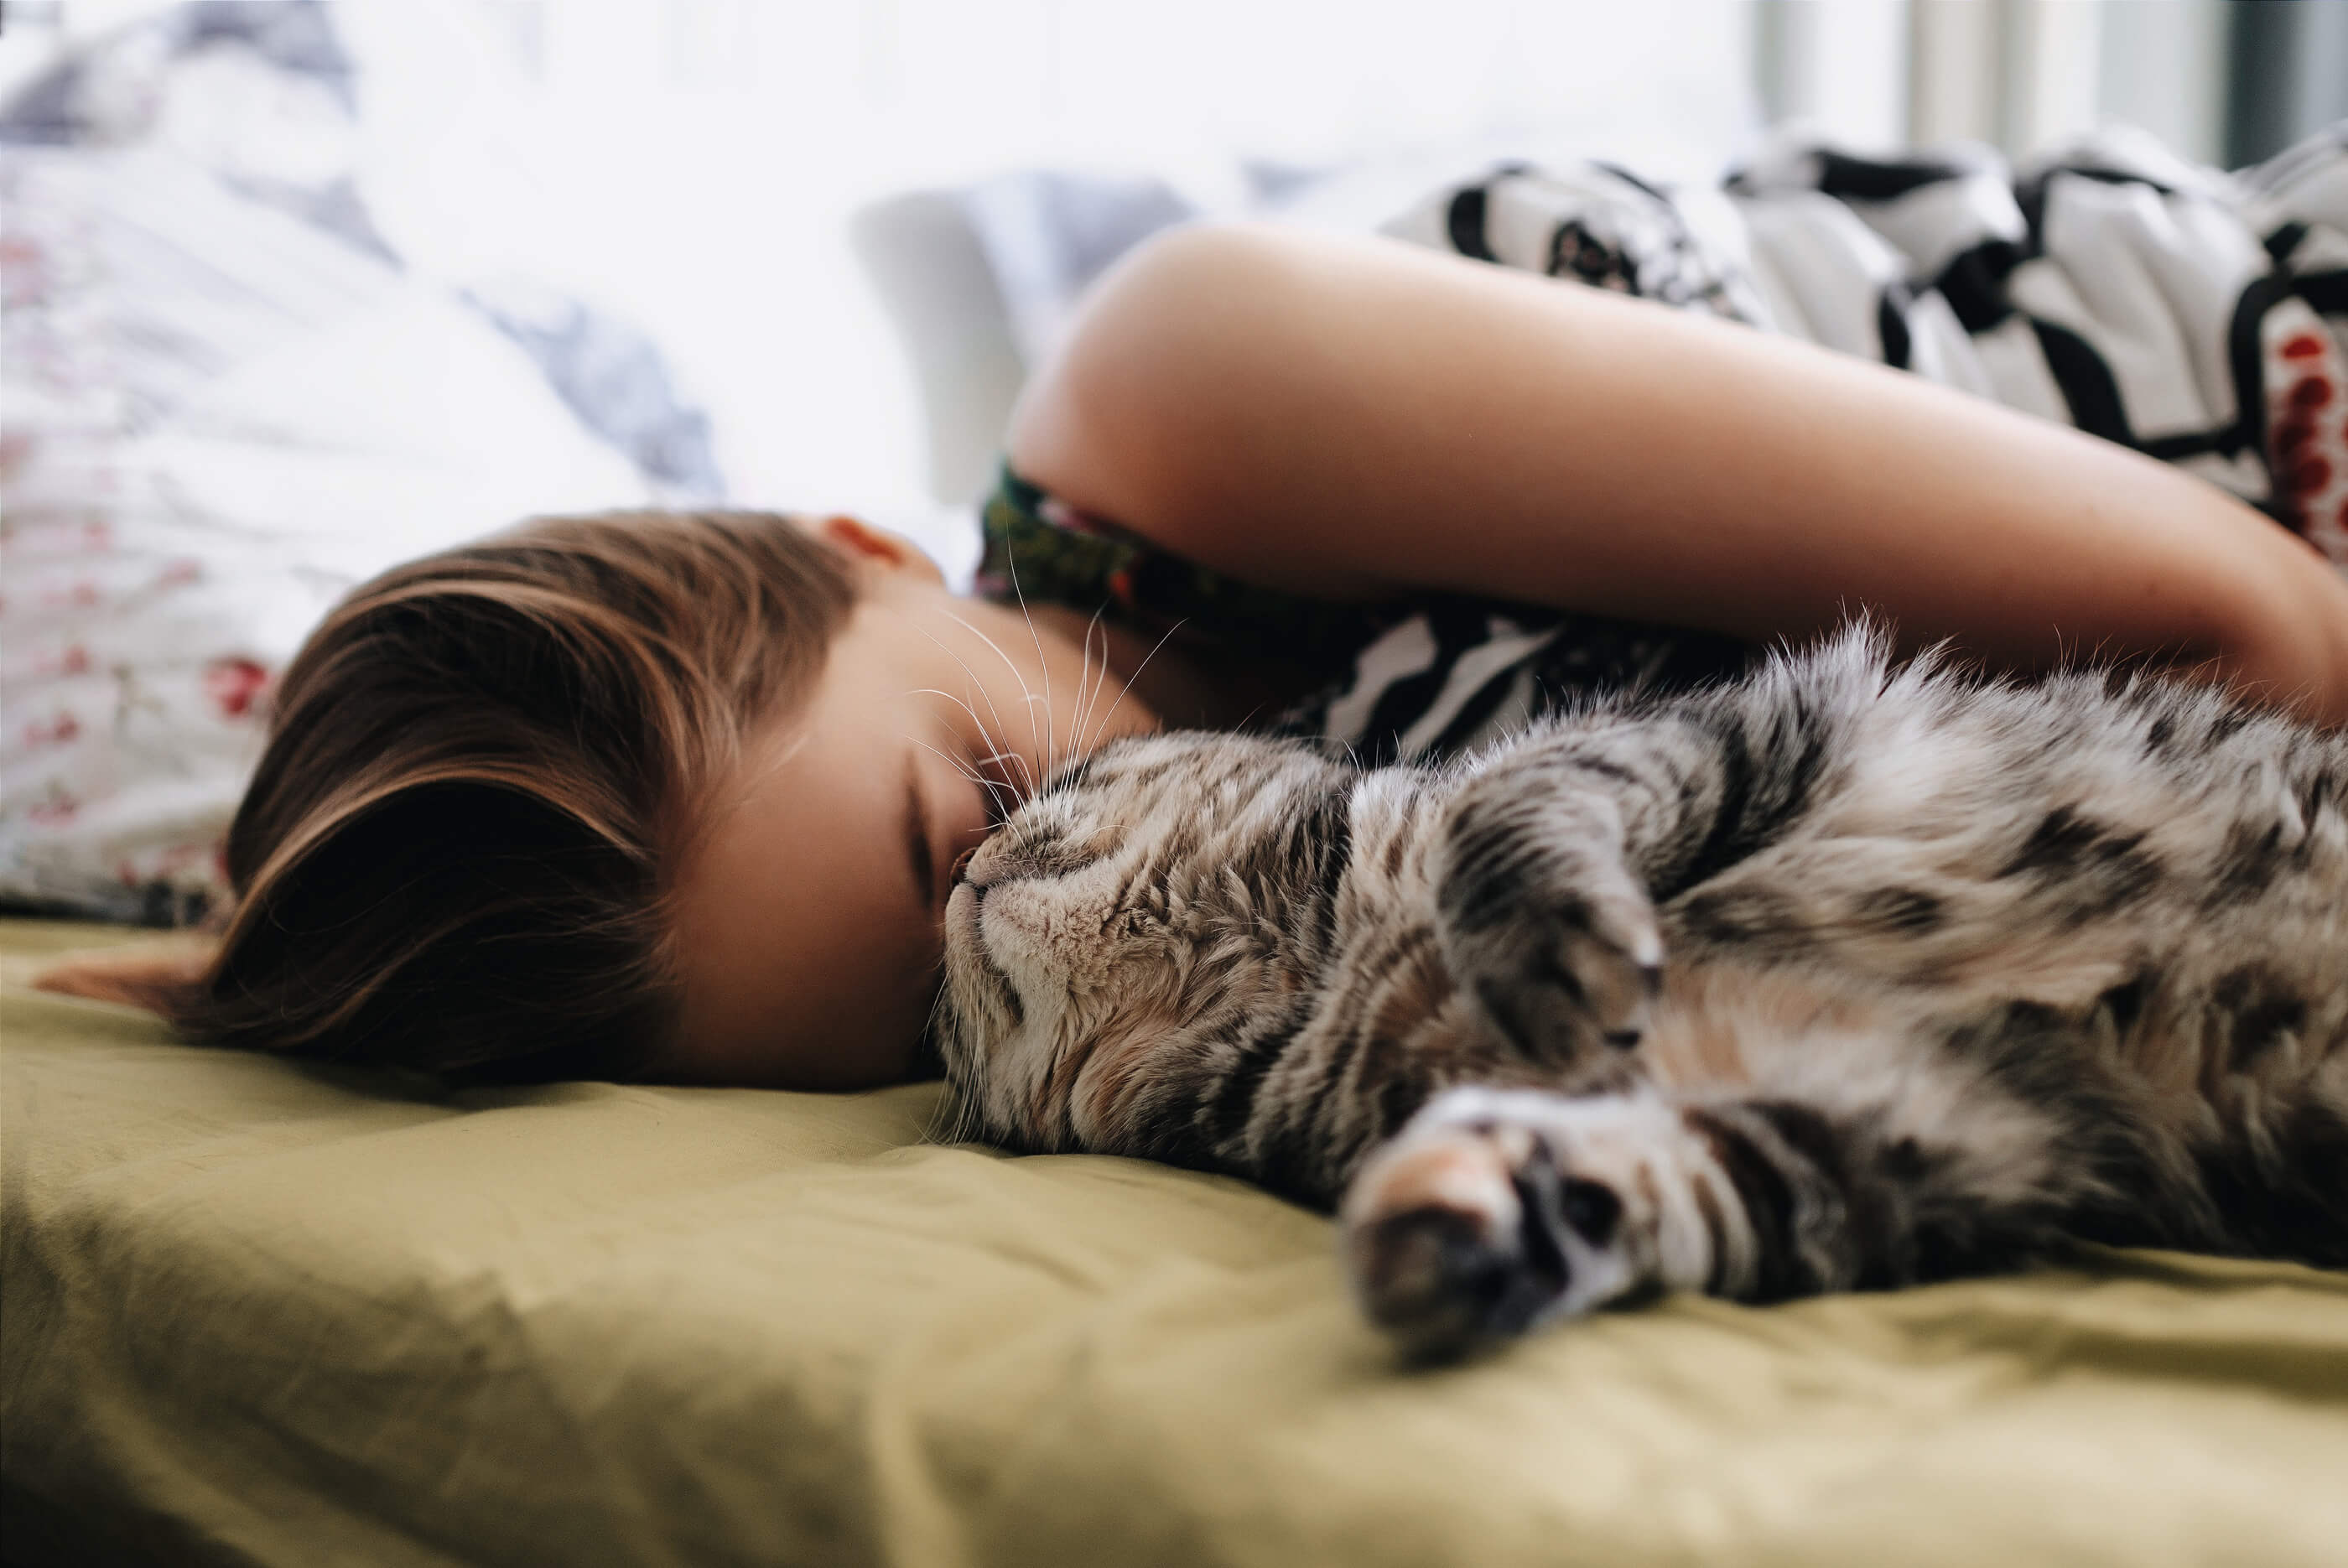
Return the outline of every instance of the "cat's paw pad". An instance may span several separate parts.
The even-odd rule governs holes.
[[[1558,1096],[1468,1089],[1453,1091],[1429,1105],[1398,1138],[1374,1155],[1351,1185],[1340,1218],[1355,1291],[1371,1319],[1418,1357],[1449,1357],[1622,1297],[1645,1284],[1636,1236],[1640,1217],[1625,1211],[1623,1181],[1597,1168],[1621,1161],[1583,1161]]]

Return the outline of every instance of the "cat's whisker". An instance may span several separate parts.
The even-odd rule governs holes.
[[[923,1135],[925,1140],[941,1145],[953,1145],[981,1141],[980,1116],[976,1100],[948,1080]]]
[[[922,627],[922,634],[949,655],[962,669],[994,717],[998,730],[1004,728],[1001,714],[985,686],[957,652],[932,633]],[[982,630],[961,617],[949,614],[949,618],[980,638],[999,658],[1003,658],[1025,696],[1029,690],[1017,667]],[[987,744],[1002,753],[1008,750],[1004,742],[980,724],[980,727]],[[1025,792],[1032,795],[1036,781],[1022,757],[1022,770],[1026,776]],[[972,711],[973,721],[977,722],[977,715],[964,703],[965,711]],[[1032,740],[1033,717],[1031,708],[1029,716]]]
[[[935,695],[963,709],[971,718],[980,732],[982,739],[991,747],[999,747],[1000,743],[987,728],[984,721],[965,699],[938,687],[913,688],[908,695],[914,696]]]
[[[938,1037],[943,1018],[947,1017],[948,1001],[947,989],[941,976],[941,983],[934,991],[930,1010],[922,1029],[922,1039],[932,1056],[942,1066],[943,1062],[943,1048]],[[943,1109],[942,1100],[933,1109],[924,1127],[922,1136],[924,1140],[932,1140],[941,1125],[940,1112]]]
[[[1040,637],[1025,602],[1016,572],[1015,554],[1006,541],[1005,563],[1022,618],[1025,622],[1037,655],[1039,673],[1043,681],[1046,726],[1045,746],[1043,757],[1043,772],[1047,775],[1058,765],[1056,723],[1051,703],[1051,684],[1048,661],[1045,657]]]
[[[1014,791],[1006,785],[986,776],[980,769],[955,758],[941,748],[926,742],[916,740],[917,744],[946,761],[961,776],[988,791],[998,815],[1007,819],[1020,803]],[[1007,792],[1011,798],[1007,804],[1004,798]],[[993,757],[982,761],[992,761]]]
[[[1004,747],[967,702],[943,690],[933,688],[917,688],[911,696],[935,695],[962,707],[978,729],[983,742],[991,748],[988,755],[973,763],[962,761],[927,742],[916,742],[945,759],[959,771],[988,789],[998,807],[1002,807],[1002,791],[1008,789],[1014,808],[1023,798],[1015,782],[1008,779],[999,783],[980,771],[987,765],[1016,755]]]
[[[1081,737],[1108,678],[1107,634],[1101,622],[1106,607],[1105,603],[1094,612],[1086,628],[1081,652],[1077,712],[1072,719],[1071,740]],[[1088,696],[1086,682],[1093,676],[1092,653],[1093,635],[1096,630],[1100,630],[1102,645],[1097,679],[1092,679]]]
[[[977,1130],[973,1101],[949,1079],[925,1124],[922,1135],[922,1140],[934,1145],[952,1145],[973,1141]],[[942,985],[933,1003],[930,1025],[934,1052],[942,1063],[943,1048],[934,1045],[935,1034],[949,1000]]]
[[[1187,622],[1178,621],[1165,632],[1128,677],[1117,698],[1085,747],[1087,752],[1097,748],[1100,738],[1125,698],[1156,655]]]
[[[944,1089],[932,1113],[922,1137],[929,1142],[949,1145],[975,1141],[980,1130],[975,1098],[964,1092],[950,1074],[945,1081]],[[938,1002],[942,1008],[949,1001],[942,987]],[[943,1053],[942,1046],[937,1053],[942,1064]]]
[[[1016,781],[1012,779],[1009,772],[1006,769],[1002,775],[1010,798],[1010,806],[1000,813],[1006,821],[1016,809],[1032,797],[1032,791],[1023,792]],[[977,759],[981,768],[1010,761],[1021,760],[1018,753],[1004,748]]]
[[[975,636],[1004,663],[1014,677],[1027,706],[1031,746],[1041,755],[1044,748],[1035,729],[1033,706],[1035,696],[1019,667],[991,636],[981,628],[960,616],[949,614],[950,618]],[[1040,784],[1036,772],[1023,753],[1018,757],[1026,778],[1026,792],[1032,797]]]
[[[1080,644],[1076,692],[1071,706],[1068,737],[1069,746],[1066,755],[1072,758],[1076,754],[1075,742],[1081,733],[1080,721],[1085,707],[1091,674],[1091,645],[1092,625],[1088,623]]]

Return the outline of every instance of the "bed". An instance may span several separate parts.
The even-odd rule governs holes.
[[[0,1556],[8,1564],[1271,1564],[2341,1563],[2348,1528],[2348,1275],[2166,1255],[2108,1254],[2088,1270],[1753,1311],[1695,1299],[1570,1326],[1468,1367],[1403,1367],[1345,1300],[1326,1222],[1235,1182],[1107,1158],[1023,1159],[932,1142],[933,1086],[839,1097],[583,1084],[461,1094],[175,1043],[146,1015],[28,991],[28,975],[63,952],[146,937],[98,924],[1,920],[0,942]],[[527,512],[718,493],[703,415],[675,399],[650,351],[562,300],[439,285],[399,266],[335,158],[352,70],[320,7],[199,7],[118,36],[0,114],[10,344],[5,718],[0,794],[0,898],[169,923],[226,896],[214,846],[258,742],[268,677],[333,595],[381,564]],[[922,365],[940,495],[965,496],[989,463],[1031,338],[1066,301],[1002,289],[1001,227],[1035,211],[1115,212],[1122,233],[1169,217],[1164,191],[1076,191],[1022,180],[867,215],[858,247]]]
[[[175,1043],[144,1014],[28,991],[28,974],[58,953],[135,936],[85,923],[0,922],[0,1168],[5,1168],[0,1388],[9,1563],[2340,1563],[2348,1511],[2348,1275],[2166,1254],[2110,1253],[2087,1269],[1755,1310],[1693,1299],[1565,1326],[1478,1364],[1434,1371],[1400,1367],[1344,1298],[1325,1221],[1232,1181],[1107,1158],[1024,1158],[924,1141],[938,1099],[929,1085],[845,1097],[584,1084],[452,1095]]]

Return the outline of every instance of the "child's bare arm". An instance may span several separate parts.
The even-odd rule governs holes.
[[[1376,594],[1401,583],[1448,587],[1768,638],[1820,630],[1863,603],[1889,612],[1911,646],[1944,637],[2006,666],[2040,667],[2084,649],[2148,655],[2244,681],[2310,716],[2348,723],[2348,586],[2302,542],[2200,480],[2118,447],[1877,366],[1691,314],[1386,242],[1235,227],[1186,230],[1146,246],[1104,281],[1059,359],[1038,377],[1014,418],[1012,460],[1031,480],[1215,567],[1252,580],[1331,595]]]

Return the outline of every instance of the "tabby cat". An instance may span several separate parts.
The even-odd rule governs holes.
[[[2090,671],[2024,685],[1968,677],[1929,656],[1899,666],[1863,627],[1727,686],[1593,707],[1453,767],[1360,770],[1300,742],[1177,733],[1116,743],[1057,772],[963,867],[949,903],[942,1054],[973,1132],[1023,1149],[1129,1154],[1235,1174],[1339,1214],[1348,1267],[1370,1317],[1419,1353],[1453,1353],[1560,1316],[1679,1288],[1754,1302],[2013,1267],[2085,1238],[2348,1264],[2348,737],[2321,734],[2195,686]]]

